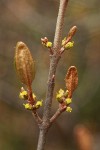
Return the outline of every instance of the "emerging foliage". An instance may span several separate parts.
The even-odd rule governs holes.
[[[71,66],[68,70],[67,74],[66,75],[65,81],[67,90],[68,90],[68,97],[71,98],[74,91],[77,87],[78,85],[78,77],[77,68],[75,66]]]
[[[15,64],[18,75],[22,83],[24,83],[24,84],[28,86],[26,87],[30,87],[35,76],[35,61],[34,61],[30,52],[27,46],[22,42],[18,42],[16,46],[15,59]]]

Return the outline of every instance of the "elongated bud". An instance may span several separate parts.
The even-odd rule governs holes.
[[[15,59],[15,64],[18,75],[22,83],[23,83],[29,87],[30,87],[35,76],[35,63],[29,50],[27,46],[22,42],[18,42],[16,46]]]
[[[68,37],[73,37],[77,30],[77,28],[78,27],[74,26],[69,30]]]
[[[71,98],[74,91],[77,87],[78,83],[78,77],[77,68],[75,66],[71,66],[68,70],[65,80],[67,91],[68,89],[68,97]]]

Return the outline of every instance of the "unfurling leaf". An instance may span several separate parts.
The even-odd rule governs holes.
[[[25,44],[22,42],[18,42],[16,46],[15,59],[15,64],[18,75],[22,83],[23,83],[29,87],[30,87],[35,76],[35,63],[30,52],[30,51],[26,45],[27,44]]]
[[[78,77],[77,68],[75,66],[71,66],[68,70],[65,80],[66,83],[66,87],[69,92],[68,95],[69,98],[71,98],[74,91],[77,87],[78,83]]]

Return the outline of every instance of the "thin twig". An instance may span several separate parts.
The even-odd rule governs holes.
[[[38,125],[40,126],[42,122],[42,120],[35,109],[34,111],[33,109],[32,114],[33,116]]]
[[[67,106],[63,106],[65,107],[59,107],[55,113],[50,120],[50,124],[52,124],[61,114],[61,113],[65,111]]]

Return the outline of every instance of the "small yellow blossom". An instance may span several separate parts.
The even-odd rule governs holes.
[[[46,47],[51,48],[52,46],[52,42],[47,42],[46,45]]]
[[[72,99],[70,98],[66,98],[65,101],[66,105],[72,103]]]
[[[72,108],[71,107],[67,107],[66,111],[68,112],[72,112]]]
[[[62,97],[64,96],[64,90],[60,89],[56,95],[56,98],[59,103],[62,103],[63,101]]]
[[[62,97],[64,94],[64,90],[60,89],[58,93],[56,95],[56,99],[58,99],[62,98]]]
[[[73,47],[74,45],[74,41],[70,42],[68,42],[65,46],[64,45],[65,49],[69,49]]]
[[[42,107],[43,102],[42,99],[41,101],[37,101],[36,105],[35,103],[35,108],[37,108],[38,109],[41,105]]]
[[[20,92],[19,97],[20,99],[24,100],[28,99],[28,95],[27,91],[23,90],[25,91]]]
[[[33,106],[31,104],[27,103],[28,104],[23,104],[25,108],[25,109],[32,110],[33,108]]]
[[[57,93],[56,98],[56,99],[60,99],[61,98],[61,94]]]
[[[60,89],[59,92],[60,94],[64,94],[64,90]]]

